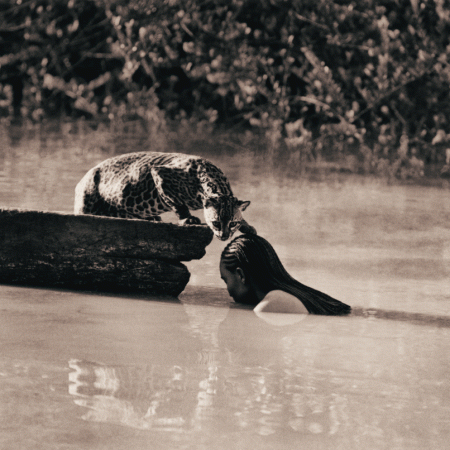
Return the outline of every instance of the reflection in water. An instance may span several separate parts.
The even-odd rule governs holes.
[[[141,368],[109,367],[81,361],[73,359],[69,361],[69,366],[73,371],[69,373],[69,394],[75,396],[74,404],[88,408],[88,412],[81,417],[85,420],[99,422],[120,424],[139,429],[162,428],[168,431],[180,431],[185,423],[185,419],[179,415],[182,410],[172,415],[165,415],[165,406],[172,401],[178,403],[185,390],[183,378],[183,371],[179,366],[174,366],[169,369],[170,375],[154,373],[158,369],[153,366]]]
[[[81,416],[88,421],[119,424],[141,430],[154,430],[178,434],[182,440],[197,436],[244,436],[248,434],[264,437],[276,436],[286,443],[286,449],[320,434],[323,448],[355,448],[367,445],[371,448],[385,448],[386,443],[396,442],[397,448],[405,449],[418,439],[422,442],[440,442],[435,433],[446,427],[450,389],[448,377],[449,360],[427,367],[430,355],[421,343],[436,339],[438,333],[444,349],[450,337],[450,328],[430,328],[428,323],[418,327],[394,320],[376,320],[370,317],[329,318],[304,315],[302,322],[284,327],[260,320],[252,311],[229,308],[226,302],[214,305],[196,304],[193,298],[185,298],[182,304],[190,323],[183,331],[201,342],[202,352],[189,364],[151,364],[144,366],[111,366],[74,359],[69,362],[69,392],[77,405],[89,410]],[[446,391],[446,396],[439,398],[436,394]]]
[[[189,323],[188,332],[202,342],[203,349],[198,361],[200,364],[205,366],[207,371],[203,378],[198,383],[198,392],[196,392],[196,401],[192,423],[193,430],[201,430],[205,421],[212,417],[214,409],[214,402],[218,389],[218,377],[220,361],[220,350],[218,334],[220,324],[224,321],[228,314],[229,310],[229,302],[219,298],[219,299],[209,296],[205,305],[205,298],[192,297],[184,295],[180,297],[185,311],[188,317]]]
[[[69,361],[69,366],[72,370],[69,375],[69,393],[75,397],[74,402],[78,405],[88,408],[89,412],[83,415],[83,419],[91,421],[120,424],[139,429],[163,429],[167,431],[180,431],[184,429],[199,430],[212,414],[217,389],[220,353],[218,337],[219,324],[224,321],[230,308],[228,300],[210,298],[207,305],[190,296],[184,296],[183,306],[189,320],[187,332],[200,340],[203,348],[196,361],[197,373],[192,377],[193,372],[176,365],[168,367],[151,365],[140,368],[132,367],[111,367],[74,359]]]
[[[218,334],[219,325],[224,321],[228,314],[230,301],[222,297],[217,297],[217,290],[214,297],[214,290],[209,291],[203,291],[203,296],[188,295],[184,294],[180,296],[180,300],[183,304],[183,308],[189,320],[188,331],[193,337],[198,337],[203,344],[206,351],[213,353],[219,349]]]
[[[296,314],[274,313],[270,313],[258,311],[255,312],[256,316],[268,323],[274,325],[282,326],[289,325],[297,324],[306,318],[306,314]]]

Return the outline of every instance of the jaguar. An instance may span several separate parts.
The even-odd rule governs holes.
[[[190,214],[190,210],[203,209],[205,221],[217,238],[223,241],[228,239],[237,231],[256,234],[256,230],[244,220],[241,213],[250,205],[250,201],[241,201],[234,196],[229,182],[221,170],[209,161],[201,157],[177,153],[143,152],[133,152],[109,158],[89,170],[76,186],[75,191],[74,213],[126,218],[133,218],[160,221],[160,215],[165,212],[172,211],[177,215],[180,225],[200,224],[202,220]]]

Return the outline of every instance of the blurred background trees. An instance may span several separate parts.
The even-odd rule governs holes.
[[[450,132],[450,5],[448,0],[144,0],[0,0],[0,113],[4,116],[26,116],[36,121],[53,116],[85,117],[103,120],[139,118],[145,120],[156,114],[175,121],[186,120],[201,121],[218,126],[246,128],[269,136],[276,146],[305,163],[323,159],[352,161],[366,172],[386,172],[398,176],[421,175],[424,165],[443,165]]]

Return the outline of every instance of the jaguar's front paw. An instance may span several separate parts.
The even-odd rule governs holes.
[[[196,225],[201,224],[201,220],[199,218],[192,216],[187,217],[187,218],[179,220],[179,225],[183,226],[188,225]]]
[[[257,232],[255,228],[247,223],[244,223],[240,226],[239,231],[242,233],[254,234],[257,235]]]

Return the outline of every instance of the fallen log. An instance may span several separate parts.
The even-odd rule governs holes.
[[[177,296],[185,287],[190,277],[188,269],[180,262],[202,258],[213,236],[212,231],[205,225],[179,226],[175,224],[86,215],[77,215],[62,213],[24,210],[0,209],[0,283],[16,284],[28,286],[62,287],[72,289],[95,290]]]

